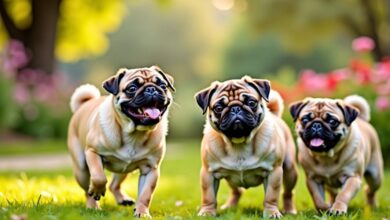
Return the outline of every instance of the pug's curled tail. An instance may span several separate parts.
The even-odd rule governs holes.
[[[359,115],[358,117],[366,121],[370,121],[370,107],[367,101],[363,97],[356,95],[353,95],[346,97],[344,100],[345,103],[354,107],[358,109],[359,111]]]
[[[282,98],[278,92],[274,90],[271,90],[270,93],[269,97],[269,101],[267,105],[268,109],[274,114],[279,117],[281,117],[284,109],[284,103]]]
[[[82,104],[91,99],[97,98],[100,97],[100,91],[94,86],[89,84],[85,84],[80,86],[74,91],[74,92],[71,97],[70,104],[70,105],[72,112],[75,112]]]

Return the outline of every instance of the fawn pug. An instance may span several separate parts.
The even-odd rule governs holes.
[[[172,102],[173,78],[155,65],[149,68],[129,69],[120,69],[117,74],[103,82],[103,88],[111,94],[107,96],[101,96],[99,91],[96,87],[89,85],[83,85],[76,89],[71,98],[71,108],[73,112],[68,131],[68,146],[73,162],[73,167],[77,182],[86,192],[87,207],[99,208],[98,200],[105,195],[107,179],[104,172],[104,168],[114,173],[112,182],[109,187],[117,202],[122,205],[132,205],[134,200],[121,191],[121,184],[125,179],[127,174],[137,169],[140,171],[137,202],[135,202],[134,216],[141,217],[149,217],[149,205],[160,174],[159,168],[165,152],[166,144],[165,138],[168,127],[168,109]]]
[[[305,100],[294,103],[290,106],[290,111],[293,118],[296,122],[296,131],[298,136],[299,162],[303,167],[306,174],[306,183],[315,205],[318,210],[324,210],[328,211],[332,214],[343,214],[347,212],[348,204],[360,188],[363,176],[364,176],[368,185],[366,189],[366,196],[369,205],[375,205],[375,193],[381,184],[383,177],[383,162],[379,140],[376,132],[369,122],[370,114],[369,106],[366,100],[359,96],[354,95],[347,97],[343,100],[338,99],[318,98],[306,98]],[[329,192],[331,205],[325,201],[325,189]]]
[[[296,151],[294,142],[289,128],[281,118],[281,114],[283,110],[283,101],[278,93],[270,89],[270,83],[266,80],[256,79],[246,76],[240,79],[212,83],[211,86],[197,93],[195,97],[199,106],[207,116],[201,147],[202,168],[200,173],[202,194],[202,203],[199,215],[216,215],[217,199],[217,193],[220,179],[226,179],[231,189],[230,199],[221,207],[224,209],[236,205],[242,193],[241,187],[247,188],[257,186],[263,183],[265,191],[263,216],[279,218],[281,214],[278,207],[278,202],[282,181],[284,186],[284,208],[287,213],[297,213],[293,201],[293,189],[296,183],[297,175],[295,157]]]

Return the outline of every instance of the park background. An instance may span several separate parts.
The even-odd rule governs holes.
[[[62,167],[57,172],[54,164],[67,159],[62,157],[40,167],[33,167],[39,160],[23,166],[9,165],[26,155],[37,156],[66,153],[67,126],[70,118],[69,97],[77,86],[84,83],[94,84],[105,94],[101,86],[102,81],[114,74],[121,67],[133,68],[157,65],[174,77],[177,91],[174,95],[175,102],[171,108],[168,141],[167,168],[173,161],[182,160],[182,169],[172,169],[173,173],[178,170],[191,173],[192,187],[198,188],[199,148],[204,118],[194,99],[194,94],[209,85],[212,81],[239,78],[245,75],[271,80],[272,87],[281,93],[286,105],[283,117],[293,129],[293,123],[288,111],[288,104],[308,96],[341,98],[351,94],[359,94],[367,99],[371,107],[372,123],[379,133],[386,167],[390,166],[390,0],[256,0],[208,0],[196,1],[174,0],[0,0],[0,162],[6,160],[0,180],[13,186],[13,181],[25,181],[28,185],[30,175],[40,180],[48,175],[50,180],[62,177],[74,185],[70,170]],[[20,215],[35,216],[28,207],[20,210],[7,203],[9,207],[4,216]],[[0,205],[5,198],[16,198],[19,192],[10,193],[6,185],[0,192]],[[187,209],[195,213],[200,195],[194,194],[193,207]],[[36,198],[38,194],[31,192],[23,201]],[[390,202],[387,196],[384,202],[389,209]],[[52,197],[57,189],[47,190]],[[305,187],[300,188],[308,196]],[[308,208],[313,205],[306,201]],[[74,190],[82,192],[75,186]]]

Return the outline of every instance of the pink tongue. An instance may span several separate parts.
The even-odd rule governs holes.
[[[161,113],[159,109],[155,108],[146,108],[144,111],[145,115],[152,119],[156,119],[159,118],[160,114]]]
[[[313,147],[321,147],[319,146],[323,145],[324,141],[322,139],[318,138],[315,138],[310,141],[310,145]]]

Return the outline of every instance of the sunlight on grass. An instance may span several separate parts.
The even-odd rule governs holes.
[[[117,206],[110,192],[101,200],[102,211],[86,210],[83,192],[74,179],[70,169],[54,171],[42,172],[38,171],[18,172],[0,172],[0,219],[10,219],[11,215],[27,215],[28,219],[126,219],[132,217],[132,207],[123,207]],[[161,170],[162,175],[151,206],[151,213],[155,219],[195,219],[200,202],[199,172],[200,164],[198,142],[190,142],[193,144],[176,143],[168,145],[168,151]],[[390,172],[386,172],[386,181],[378,194],[380,207],[372,211],[365,205],[362,190],[351,203],[348,216],[336,218],[330,217],[325,214],[318,214],[313,208],[312,202],[304,183],[304,177],[301,171],[295,199],[299,212],[298,216],[285,216],[284,219],[360,219],[364,218],[377,219],[389,218],[390,198],[390,191],[389,187]],[[263,186],[246,190],[240,203],[239,208],[227,211],[219,211],[219,219],[252,219],[262,217]],[[129,175],[122,188],[132,197],[136,197],[138,172]],[[228,197],[228,189],[225,182],[222,183],[218,197],[219,204],[223,203]]]

